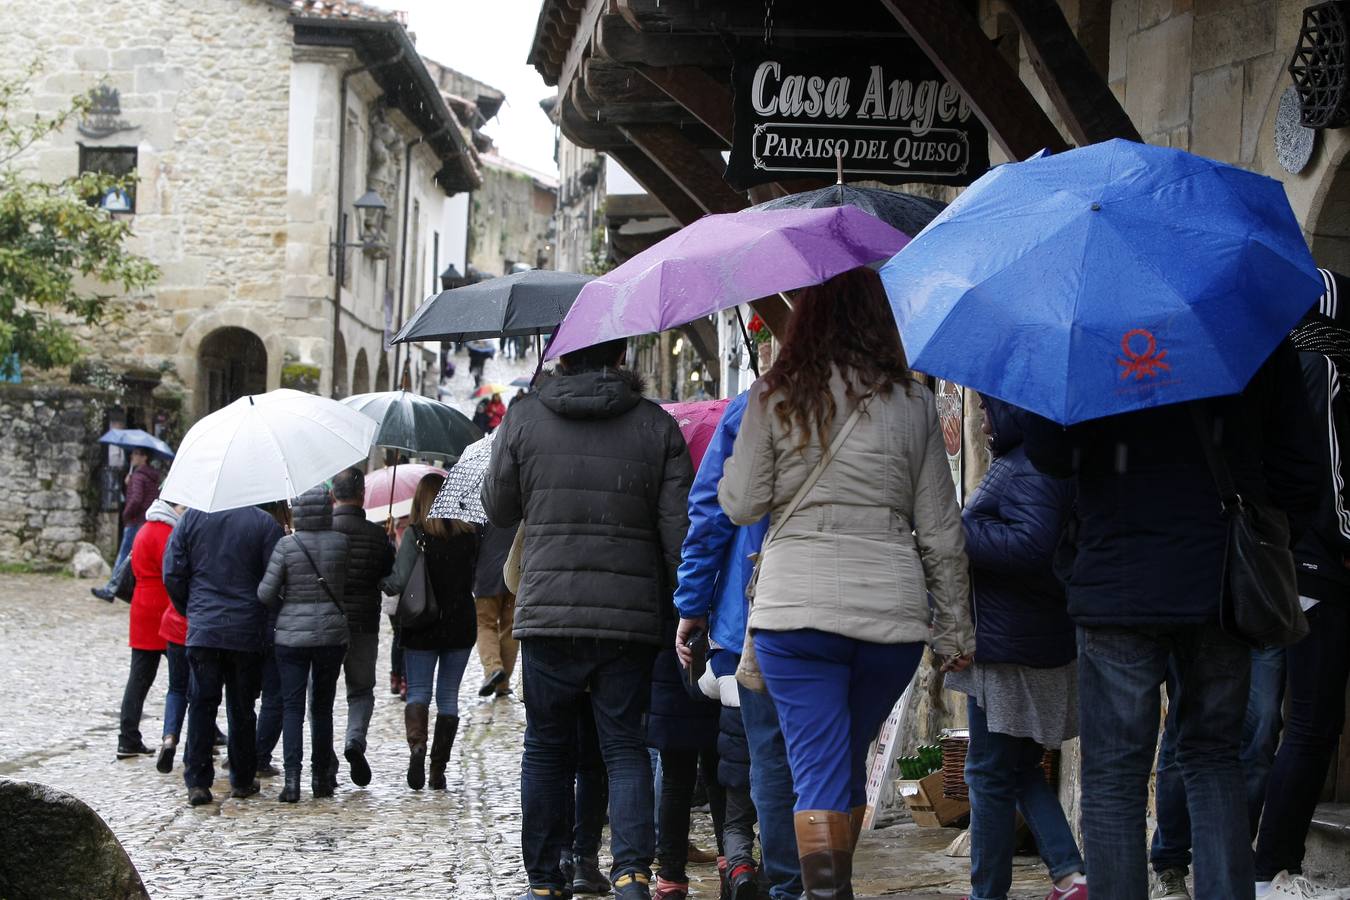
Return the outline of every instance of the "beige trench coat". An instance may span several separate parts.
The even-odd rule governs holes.
[[[865,413],[790,520],[766,549],[748,627],[769,630],[815,629],[877,643],[929,642],[943,656],[974,651],[974,635],[969,614],[969,579],[960,514],[931,391],[914,382],[907,392],[898,383],[890,396],[867,399]],[[719,485],[719,502],[731,521],[745,526],[770,513],[774,525],[823,453],[818,438],[799,452],[797,429],[786,430],[766,405],[763,382],[754,385],[739,434]],[[829,431],[832,440],[851,412],[838,371],[831,380],[838,411]],[[930,614],[927,593],[931,592],[935,608]]]

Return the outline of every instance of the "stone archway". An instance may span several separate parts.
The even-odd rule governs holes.
[[[390,390],[390,373],[387,353],[381,352],[379,358],[375,380],[375,391],[382,392]]]
[[[362,394],[370,392],[370,375],[367,351],[363,348],[358,351],[354,364],[351,384],[352,394]]]
[[[334,399],[341,399],[349,395],[347,365],[347,354],[345,338],[339,332],[336,336],[336,344],[333,356],[332,387],[331,394]]]
[[[248,394],[258,394],[267,391],[268,375],[268,353],[262,339],[248,329],[235,326],[226,326],[211,331],[201,342],[197,354],[197,371],[195,405],[197,411],[202,414],[213,412]]]

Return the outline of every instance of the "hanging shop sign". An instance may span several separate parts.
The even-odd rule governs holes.
[[[835,177],[841,168],[843,179],[865,179],[897,184],[916,182],[967,185],[989,168],[987,132],[957,87],[946,79],[917,46],[906,40],[826,45],[809,51],[762,48],[738,51],[733,73],[734,93],[733,143],[725,178],[729,184],[740,191],[757,184],[799,177]]]

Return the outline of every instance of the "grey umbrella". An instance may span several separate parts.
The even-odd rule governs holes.
[[[459,342],[483,338],[539,335],[552,332],[564,318],[581,289],[593,277],[574,273],[535,269],[491,279],[442,292],[423,303],[392,340],[396,343],[417,340],[442,340]]]
[[[420,456],[453,460],[469,445],[482,437],[482,431],[461,412],[439,401],[404,390],[353,395],[340,401],[376,421],[378,426],[373,445],[405,451]]]
[[[789,195],[752,206],[756,210],[771,210],[795,208],[821,208],[848,205],[854,206],[884,221],[910,237],[917,235],[947,205],[940,201],[908,193],[872,188],[860,188],[845,184],[836,184],[826,188]]]

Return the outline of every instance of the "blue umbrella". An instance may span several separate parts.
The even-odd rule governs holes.
[[[161,457],[166,460],[172,460],[175,455],[173,451],[166,442],[140,429],[114,429],[110,430],[98,439],[100,443],[109,444],[126,449],[143,449]]]
[[[1279,341],[1317,299],[1324,287],[1281,185],[1272,179],[1176,150],[1117,140],[1001,167],[982,176],[880,271],[912,366],[1036,412],[1064,425],[1144,408],[1240,392]]]

